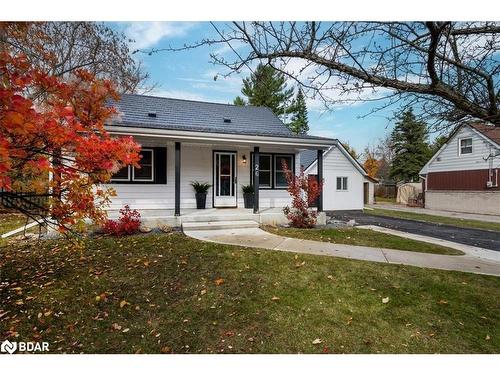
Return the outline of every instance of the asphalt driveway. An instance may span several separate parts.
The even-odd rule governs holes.
[[[438,238],[463,244],[491,250],[500,251],[500,232],[491,231],[476,229],[459,228],[454,226],[431,223],[405,219],[385,217],[372,215],[368,213],[345,211],[336,211],[329,213],[329,216],[341,220],[347,220],[354,219],[357,225],[375,225],[391,229]]]

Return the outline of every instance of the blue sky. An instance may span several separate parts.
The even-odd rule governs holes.
[[[225,46],[208,46],[181,52],[161,52],[150,55],[141,53],[134,55],[139,59],[150,76],[151,83],[157,83],[157,87],[151,94],[160,96],[226,103],[232,103],[233,99],[240,94],[242,80],[248,73],[235,74],[227,78],[219,77],[214,81],[214,76],[224,72],[223,68],[212,64],[209,55],[211,51],[230,55],[232,52]],[[367,144],[374,144],[376,140],[392,130],[392,123],[387,119],[393,114],[389,111],[379,112],[363,118],[372,108],[380,103],[360,103],[352,105],[336,106],[327,112],[320,102],[310,99],[308,103],[310,134],[335,138],[348,143],[361,153]],[[145,49],[180,46],[214,35],[215,31],[208,22],[189,23],[185,22],[122,22],[109,24],[114,28],[123,32],[129,38],[136,41],[131,43],[131,49]]]

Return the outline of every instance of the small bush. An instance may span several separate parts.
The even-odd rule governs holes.
[[[304,174],[304,170],[301,166],[300,172],[298,176],[294,175],[285,163],[283,163],[283,167],[288,185],[287,190],[292,197],[292,207],[286,206],[283,211],[289,221],[290,226],[297,228],[311,228],[316,225],[318,213],[310,208],[317,200],[321,192],[323,185],[323,181],[319,182],[315,179],[310,178]]]
[[[244,185],[240,188],[242,188],[242,192],[245,194],[253,194],[254,192],[254,186],[250,184],[248,185]]]
[[[136,210],[131,210],[127,204],[124,208],[120,209],[120,218],[117,220],[108,219],[104,224],[103,231],[107,234],[117,236],[128,235],[133,234],[138,232],[141,224],[140,217],[140,213]]]
[[[191,186],[192,186],[196,193],[201,194],[206,194],[211,186],[213,186],[208,183],[200,182],[196,181],[192,181],[194,182],[191,182]]]

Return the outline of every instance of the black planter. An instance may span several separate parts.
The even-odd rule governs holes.
[[[245,193],[243,194],[244,198],[244,207],[247,208],[253,208],[254,204],[254,193]]]
[[[207,193],[196,193],[195,195],[196,199],[196,203],[197,209],[205,209],[206,207],[206,201]]]

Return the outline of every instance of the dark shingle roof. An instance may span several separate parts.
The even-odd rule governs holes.
[[[307,169],[311,164],[317,160],[317,150],[305,150],[300,153],[300,162],[304,169]]]
[[[214,103],[132,94],[123,94],[120,101],[111,103],[118,111],[118,115],[109,125],[114,125],[189,131],[221,133],[249,135],[291,137],[317,139],[327,139],[325,138],[304,135],[298,136],[293,134],[283,122],[266,107],[244,106],[238,106],[227,104]],[[157,117],[149,117],[147,113],[155,113]]]

